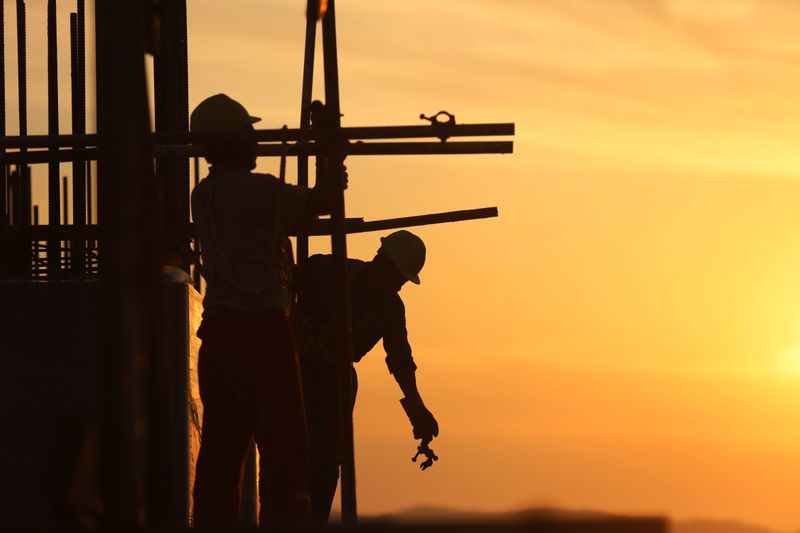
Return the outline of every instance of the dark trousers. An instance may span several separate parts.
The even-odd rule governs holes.
[[[250,441],[254,436],[260,452],[260,524],[303,522],[309,520],[310,510],[307,482],[308,443],[298,360],[287,319],[280,311],[230,311],[203,322],[198,366],[200,393],[204,408],[201,446],[197,462],[194,492],[194,522],[196,526],[238,526],[245,461]]]
[[[319,523],[327,523],[338,483],[341,458],[338,439],[339,435],[338,383],[337,372],[335,363],[304,356],[302,360],[303,379],[311,449],[309,480],[309,488],[313,521]],[[354,403],[357,390],[357,375],[353,369],[352,378]]]

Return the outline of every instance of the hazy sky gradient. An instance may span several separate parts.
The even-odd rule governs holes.
[[[791,0],[486,0],[385,2],[341,0],[337,3],[343,120],[344,125],[415,124],[419,114],[448,109],[461,122],[516,122],[514,155],[351,158],[348,215],[374,218],[497,205],[500,219],[418,229],[430,250],[421,285],[404,288],[411,341],[418,362],[420,389],[443,429],[434,446],[442,460],[423,474],[409,461],[415,445],[379,348],[359,364],[360,386],[356,420],[359,505],[363,514],[431,504],[496,510],[541,503],[627,512],[660,512],[676,517],[730,517],[787,529],[800,527],[800,334],[800,180],[800,73],[800,4]],[[241,101],[269,127],[298,125],[304,26],[302,0],[190,1],[190,105],[223,91]],[[352,236],[351,255],[370,258],[380,234]],[[277,161],[265,161],[261,168],[276,172]],[[43,84],[35,95],[44,110]],[[6,0],[7,20],[14,4]]]

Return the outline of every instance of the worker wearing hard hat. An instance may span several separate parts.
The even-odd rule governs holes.
[[[406,282],[420,283],[419,274],[425,262],[426,250],[423,241],[411,232],[401,230],[384,237],[376,256],[370,262],[348,259],[350,285],[353,349],[354,362],[359,362],[382,338],[389,372],[393,375],[405,397],[402,403],[412,423],[414,438],[429,442],[439,433],[437,421],[425,405],[417,389],[415,373],[416,367],[407,335],[404,304],[398,292]],[[314,255],[308,259],[297,279],[300,305],[299,320],[301,358],[311,446],[310,492],[314,521],[327,522],[338,479],[340,459],[338,451],[338,414],[334,319],[335,296],[330,281],[335,264],[331,255]],[[357,387],[354,374],[354,394]]]
[[[217,140],[203,144],[203,154],[210,165],[209,175],[196,186],[192,194],[192,214],[195,222],[206,288],[202,323],[198,335],[202,340],[198,365],[200,393],[204,408],[201,446],[197,462],[194,492],[194,521],[197,526],[238,526],[244,461],[252,437],[261,451],[260,475],[261,521],[288,522],[307,519],[310,513],[307,483],[307,433],[296,349],[287,317],[290,300],[291,246],[286,232],[310,215],[323,214],[340,180],[322,179],[313,190],[285,184],[272,175],[254,173],[257,142],[237,140]],[[190,132],[210,134],[252,130],[259,118],[251,116],[241,104],[220,93],[201,102],[191,115]]]

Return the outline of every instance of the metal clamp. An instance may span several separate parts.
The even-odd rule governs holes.
[[[429,446],[430,440],[423,440],[421,444],[417,447],[417,451],[411,460],[416,463],[419,456],[424,455],[427,459],[421,463],[419,468],[423,471],[432,466],[437,459],[438,461],[438,457]]]
[[[420,119],[429,121],[431,125],[440,130],[437,136],[444,143],[450,135],[449,134],[448,128],[456,124],[455,115],[443,110],[435,114],[427,117],[424,113],[420,114]],[[446,120],[439,120],[442,116],[446,117]]]

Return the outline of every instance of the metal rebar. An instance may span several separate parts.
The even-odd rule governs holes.
[[[513,152],[513,141],[459,141],[443,143],[439,142],[385,142],[355,143],[348,146],[346,156],[398,155],[504,154]],[[95,159],[100,155],[96,148],[75,148],[55,151],[39,150],[23,152],[8,152],[0,157],[7,164],[17,163],[36,164],[54,161],[72,161],[78,159]],[[323,156],[327,150],[322,143],[292,144],[286,148],[276,144],[262,144],[257,146],[256,154],[261,157],[272,157],[308,155]],[[189,157],[196,157],[202,155],[202,148],[194,145],[168,145],[155,148],[156,155],[178,154]]]
[[[85,133],[86,129],[86,55],[85,32],[86,21],[85,20],[85,0],[78,0],[77,5],[77,51],[78,55],[77,60],[78,74],[78,103],[79,109],[83,112],[78,115],[79,134]]]
[[[70,13],[71,98],[72,133],[79,135],[85,133],[85,67],[82,61],[84,54],[81,41],[81,26],[82,17],[77,13]],[[87,203],[86,180],[86,170],[87,162],[83,160],[73,160],[72,165],[73,187],[73,219],[76,226],[84,225],[86,221]],[[85,241],[78,239],[72,242],[72,256],[71,269],[74,274],[81,275],[85,273],[85,253],[86,245]],[[78,8],[80,13],[83,9],[83,0],[79,0]]]
[[[61,178],[62,192],[62,203],[63,201],[62,209],[63,221],[60,221],[60,223],[65,225],[70,223],[69,219],[68,200],[68,179],[65,175]]]
[[[54,242],[58,245],[56,257],[60,258],[59,264],[64,263],[63,268],[68,269],[72,260],[72,247],[70,239],[55,239],[47,242]],[[64,225],[69,224],[69,208],[68,185],[68,178],[65,176],[62,177],[62,196],[63,208],[62,206],[63,222]]]
[[[17,38],[18,95],[19,123],[19,134],[22,138],[27,135],[27,70],[26,5],[24,0],[17,0],[16,8]],[[26,165],[21,165],[18,169],[20,184],[18,212],[19,223],[25,225],[31,225],[31,187],[29,170]]]
[[[57,40],[56,0],[48,0],[47,5],[47,94],[48,116],[48,135],[58,135],[59,131],[58,102],[58,72],[57,59],[58,55]],[[52,227],[59,226],[61,217],[60,212],[60,162],[51,160],[48,164],[48,224]],[[47,254],[48,276],[54,276],[60,269],[60,263],[57,259],[60,254],[60,243],[56,241],[47,241]]]
[[[7,132],[6,129],[6,95],[5,72],[5,32],[0,30],[0,98],[2,98],[2,102],[0,105],[0,135],[5,136]],[[5,29],[5,1],[0,4],[0,29]],[[4,152],[4,148],[0,146],[0,153]]]
[[[17,0],[17,49],[18,71],[18,92],[19,114],[19,134],[22,138],[27,135],[27,79],[26,46],[26,8],[24,0]]]
[[[306,10],[306,26],[304,50],[303,77],[301,99],[300,130],[307,130],[310,126],[310,109],[313,86],[314,63],[316,44],[316,31],[318,19],[319,0],[308,0]],[[298,185],[302,187],[309,187],[309,160],[307,155],[300,155],[297,162]],[[308,236],[301,233],[297,237],[297,247],[296,252],[298,267],[302,268],[308,256]],[[298,294],[303,292],[298,290]]]
[[[21,190],[21,182],[19,176],[19,166],[14,170],[9,172],[8,182],[9,188],[9,218],[10,226],[15,226],[20,223],[19,218],[20,214],[19,209]]]
[[[496,207],[484,208],[411,216],[371,221],[365,221],[361,219],[346,219],[346,230],[348,234],[376,231],[455,222],[497,217],[499,212]],[[331,231],[329,220],[317,220],[309,228],[309,235],[329,235]]]
[[[6,235],[6,229],[10,223],[10,189],[8,165],[0,163],[0,272],[7,272],[9,265],[9,258],[11,251]],[[6,136],[6,96],[5,73],[5,2],[1,2],[0,7],[0,96],[1,101],[0,106],[0,135]],[[0,158],[6,149],[0,145]]]
[[[352,336],[350,316],[350,294],[347,267],[347,244],[345,222],[345,203],[343,181],[343,155],[340,149],[342,144],[338,65],[335,17],[335,0],[328,0],[327,11],[322,23],[326,110],[327,179],[334,180],[338,189],[332,200],[331,211],[331,243],[335,267],[332,282],[334,286],[337,348],[339,427],[341,458],[341,497],[342,521],[346,528],[355,526],[357,518],[352,410]]]
[[[91,171],[92,167],[91,161],[86,161],[86,208],[86,220],[87,224],[92,224],[94,221],[93,214],[93,196],[92,175]]]

